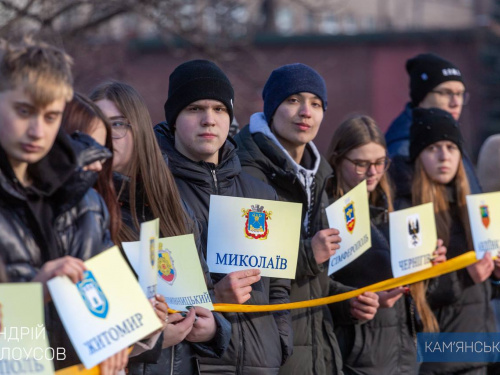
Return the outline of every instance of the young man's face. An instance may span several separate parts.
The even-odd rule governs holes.
[[[14,172],[18,169],[37,162],[43,158],[51,150],[60,127],[62,115],[66,102],[64,98],[55,100],[44,108],[38,108],[34,105],[32,100],[23,87],[19,87],[15,89],[0,92],[0,144],[6,153]]]
[[[183,155],[194,161],[203,161],[218,164],[218,154],[219,150],[223,145],[227,138],[230,125],[230,117],[226,107],[222,102],[216,100],[204,99],[192,103],[183,109],[179,114],[175,123],[175,148]]]
[[[323,119],[324,113],[321,99],[311,93],[304,92],[292,95],[283,101],[277,109],[272,119],[271,129],[285,149],[289,150],[290,148],[301,147],[305,145],[316,137],[318,130]]]
[[[461,114],[462,108],[464,103],[465,87],[460,81],[448,81],[442,83],[429,92],[418,106],[418,107],[427,109],[432,108],[438,108],[447,111],[453,116],[455,120],[458,120]]]

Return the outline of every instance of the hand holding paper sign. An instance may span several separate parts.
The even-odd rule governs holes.
[[[434,265],[445,262],[447,259],[446,255],[447,251],[447,249],[443,244],[443,240],[439,239],[438,238],[437,243],[436,250],[432,253],[433,257],[431,262],[433,266]]]
[[[215,321],[213,314],[210,310],[198,306],[191,309],[191,310],[195,310],[196,316],[191,332],[186,336],[186,340],[192,342],[208,342],[215,336],[217,327]]]
[[[130,349],[126,348],[108,358],[99,365],[100,375],[117,375],[118,372],[124,370],[128,362],[128,354],[129,350]]]
[[[220,303],[225,303],[242,304],[249,300],[252,289],[251,285],[259,281],[261,277],[259,269],[247,269],[249,270],[235,271],[230,273],[214,285],[214,289],[216,298]]]
[[[83,279],[83,274],[86,269],[83,260],[69,256],[65,256],[45,263],[37,274],[32,280],[34,282],[41,282],[43,285],[44,303],[50,302],[50,295],[46,284],[48,280],[58,276],[67,276],[73,283],[77,283]]]
[[[486,252],[482,259],[476,263],[467,267],[467,270],[474,283],[479,283],[483,282],[488,279],[491,275],[495,267],[492,257],[490,252]]]
[[[166,327],[163,332],[164,332],[162,348],[170,347],[179,343],[185,339],[187,335],[191,332],[196,317],[196,313],[194,309],[190,309],[190,311],[184,316],[181,315],[181,313],[177,313],[169,315],[168,323]]]
[[[168,321],[168,306],[165,301],[165,297],[158,294],[157,294],[154,301],[152,302],[153,308],[154,309],[157,316],[160,320],[162,322],[162,326],[161,330],[165,329]],[[147,337],[151,337],[155,335],[158,331],[153,333]]]
[[[311,246],[313,250],[314,256],[317,264],[322,264],[331,258],[340,247],[339,243],[342,241],[338,230],[334,228],[329,228],[317,232],[313,237],[311,241]]]

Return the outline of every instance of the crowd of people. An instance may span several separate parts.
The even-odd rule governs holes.
[[[374,119],[366,115],[353,116],[336,126],[325,158],[313,144],[329,104],[325,79],[311,67],[296,62],[273,69],[262,91],[263,111],[254,114],[234,138],[228,135],[234,116],[234,89],[226,74],[212,61],[192,60],[179,65],[170,75],[164,108],[166,120],[154,126],[140,93],[125,82],[103,82],[87,95],[73,92],[71,58],[59,48],[28,38],[19,43],[1,42],[0,51],[0,282],[41,282],[44,286],[45,318],[51,346],[67,348],[66,360],[54,362],[57,370],[79,362],[45,285],[51,277],[66,275],[75,283],[83,278],[84,261],[124,241],[139,241],[140,223],[159,217],[161,238],[193,233],[207,286],[213,302],[266,305],[308,300],[334,295],[392,278],[388,218],[388,212],[433,201],[438,238],[432,264],[441,263],[473,249],[465,196],[483,191],[466,151],[458,122],[462,108],[469,98],[459,67],[435,54],[421,54],[407,60],[411,100],[384,136]],[[128,374],[298,374],[302,375],[343,374],[487,374],[489,364],[482,362],[417,363],[416,336],[418,332],[496,332],[491,300],[500,284],[500,262],[488,255],[465,269],[403,287],[377,293],[367,292],[344,302],[308,308],[261,313],[217,313],[197,306],[184,313],[170,313],[162,295],[152,303],[163,328],[135,344],[131,353],[124,349],[100,364],[101,374],[115,374],[126,370]],[[302,222],[296,274],[293,280],[263,277],[257,268],[223,274],[209,272],[206,260],[210,195],[289,201],[302,204]],[[329,227],[324,209],[365,179],[370,206],[371,248],[344,268],[328,276],[328,261],[342,245],[338,230]]]

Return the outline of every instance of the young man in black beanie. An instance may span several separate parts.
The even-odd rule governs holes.
[[[410,96],[411,100],[400,115],[393,121],[385,135],[389,154],[393,159],[397,154],[407,158],[409,151],[409,136],[412,119],[412,108],[437,108],[449,112],[455,120],[459,120],[463,107],[468,101],[468,96],[462,74],[457,66],[435,54],[428,53],[418,55],[406,61],[406,70],[410,79]],[[463,153],[463,160],[472,193],[480,193],[481,189],[472,163],[466,153]]]
[[[244,170],[272,186],[278,193],[280,200],[303,203],[303,221],[296,275],[293,281],[290,298],[293,302],[319,298],[347,291],[353,289],[333,281],[327,274],[328,268],[326,263],[339,247],[340,237],[337,229],[329,228],[325,213],[328,201],[324,188],[325,182],[332,172],[330,166],[319,153],[312,141],[316,137],[327,106],[327,92],[324,80],[315,70],[304,64],[289,64],[274,70],[263,88],[264,111],[252,115],[249,123],[234,137],[239,146],[238,153]],[[279,374],[315,375],[326,374],[342,374],[342,360],[340,350],[334,333],[332,316],[327,305],[292,311],[292,325],[294,332],[294,352]],[[378,296],[373,293],[365,293],[357,298],[334,305],[339,314],[333,318],[352,321],[352,319],[365,320],[372,319],[378,309]]]
[[[201,227],[201,241],[206,256],[209,204],[211,194],[275,200],[277,195],[271,187],[242,172],[234,141],[227,136],[233,117],[233,89],[227,76],[212,62],[205,60],[193,60],[180,65],[170,74],[168,97],[164,107],[167,122],[159,123],[155,128],[158,141],[176,181],[182,198],[192,210]],[[232,335],[229,347],[221,359],[200,358],[200,369],[203,374],[277,374],[280,367],[291,353],[292,339],[290,312],[252,314],[238,313],[224,314],[232,324]],[[214,283],[217,302],[229,303],[276,304],[289,302],[290,280],[261,277],[259,270],[250,269],[227,274],[211,274]]]

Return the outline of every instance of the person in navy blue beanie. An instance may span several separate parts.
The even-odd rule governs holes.
[[[273,115],[279,105],[290,96],[302,92],[307,92],[315,94],[321,101],[324,112],[327,108],[327,91],[325,81],[315,70],[308,66],[300,63],[296,63],[283,66],[273,71],[265,85],[262,95],[264,102],[264,113],[267,121],[270,123]]]
[[[244,171],[275,188],[280,200],[299,203],[303,205],[302,225],[296,274],[291,286],[290,301],[301,301],[324,297],[353,289],[330,279],[327,274],[328,268],[326,263],[339,247],[339,231],[328,226],[324,208],[328,205],[328,199],[324,190],[324,184],[333,171],[327,161],[321,156],[313,142],[321,125],[327,105],[327,91],[325,81],[319,73],[307,65],[297,63],[282,66],[272,72],[263,89],[263,112],[253,113],[248,124],[234,138],[238,145],[238,156]],[[281,368],[279,373],[288,375],[341,374],[343,365],[340,350],[333,328],[333,317],[327,306],[292,311],[293,343],[293,354]],[[373,293],[365,293],[360,297],[340,303],[341,312],[335,317],[346,321],[365,321],[373,318],[378,308],[378,296]]]

